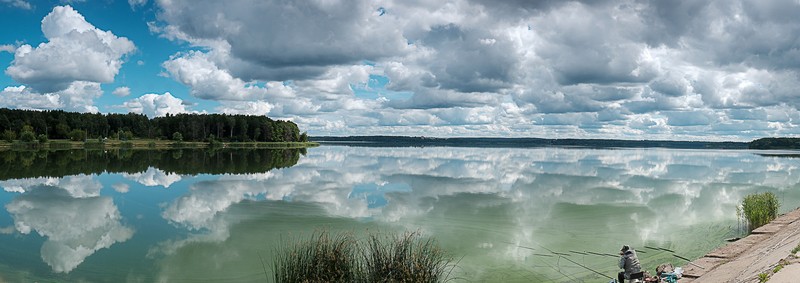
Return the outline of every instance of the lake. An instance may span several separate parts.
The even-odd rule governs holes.
[[[401,233],[413,230],[434,238],[459,262],[451,276],[469,281],[510,282],[605,282],[609,280],[585,268],[616,277],[617,258],[592,253],[616,253],[624,243],[636,247],[645,268],[652,272],[657,264],[668,262],[678,265],[686,263],[672,254],[688,258],[698,257],[741,233],[735,207],[745,194],[773,191],[782,202],[782,213],[800,205],[800,159],[744,150],[607,149],[567,148],[379,148],[323,146],[304,150],[135,150],[28,152],[0,152],[0,281],[175,282],[265,282],[275,249],[319,231],[351,233],[360,236],[370,233]]]

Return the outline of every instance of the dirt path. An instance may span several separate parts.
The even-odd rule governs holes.
[[[757,229],[750,235],[742,239],[719,248],[700,258],[684,266],[684,278],[680,280],[681,283],[692,282],[715,283],[720,282],[759,282],[759,273],[768,272],[780,264],[782,259],[786,259],[794,248],[800,244],[800,208],[790,212],[780,216],[770,223]],[[800,269],[798,264],[793,264],[786,267],[774,275],[769,282],[798,282],[800,275]],[[781,281],[783,277],[794,281]]]

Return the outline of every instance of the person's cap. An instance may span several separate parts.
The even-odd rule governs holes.
[[[625,252],[629,250],[631,248],[627,245],[623,245],[621,249],[622,252]]]

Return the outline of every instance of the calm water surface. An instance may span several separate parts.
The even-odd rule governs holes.
[[[371,148],[324,146],[303,151],[237,150],[110,151],[0,152],[0,281],[179,282],[266,282],[264,262],[268,270],[275,247],[322,229],[355,233],[418,231],[433,237],[460,261],[452,276],[470,281],[523,282],[608,281],[574,263],[582,264],[611,276],[616,273],[616,258],[584,252],[615,253],[623,243],[639,247],[645,268],[652,269],[661,262],[686,263],[668,252],[642,248],[646,246],[665,248],[687,258],[698,257],[739,233],[735,207],[745,194],[769,191],[777,193],[785,211],[800,205],[800,158],[762,156],[753,151],[644,149],[601,149]]]

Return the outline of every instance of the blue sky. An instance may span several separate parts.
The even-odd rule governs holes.
[[[110,113],[140,112],[152,117],[175,113],[220,113],[262,115],[293,121],[313,135],[416,135],[711,140],[746,140],[766,136],[796,136],[800,131],[800,52],[800,4],[796,1],[678,1],[671,3],[624,0],[584,1],[513,1],[453,0],[419,4],[406,1],[163,1],[141,0],[117,1],[50,1],[0,0],[0,69],[0,107]]]

